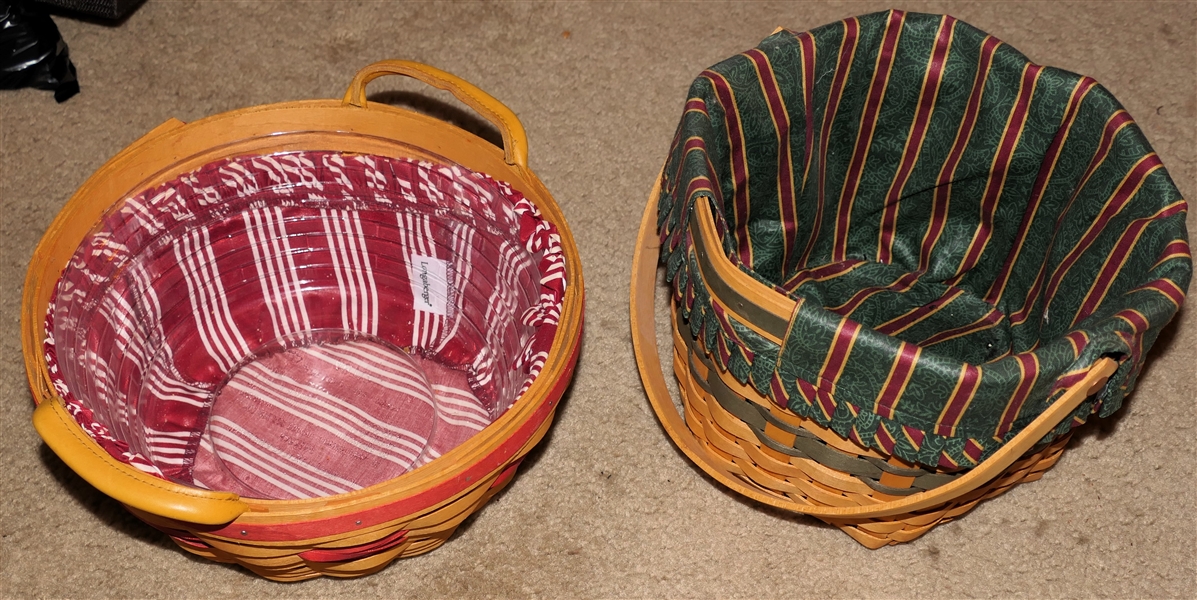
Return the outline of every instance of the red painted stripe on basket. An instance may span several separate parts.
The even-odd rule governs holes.
[[[316,548],[297,554],[299,558],[313,562],[343,562],[361,558],[385,551],[398,546],[406,540],[408,530],[399,530],[373,542],[354,546],[339,548]]]
[[[899,333],[913,326],[934,314],[963,294],[964,290],[960,288],[950,288],[946,294],[927,304],[916,308],[874,328],[878,331],[887,335]]]
[[[797,222],[795,211],[794,177],[790,144],[790,121],[788,111],[774,74],[772,65],[767,56],[757,48],[745,52],[756,70],[759,82],[767,103],[775,130],[778,146],[777,169],[778,203],[779,213],[784,231],[782,238],[782,252],[783,260],[793,252],[789,245],[796,239]]]
[[[956,425],[973,400],[981,377],[981,368],[970,364],[965,364],[948,402],[937,420],[936,434],[951,437],[955,436]]]
[[[986,38],[982,45],[978,61],[978,66],[969,100],[951,150],[940,171],[937,183],[931,218],[921,244],[917,272],[923,272],[927,269],[932,251],[943,230],[951,194],[951,182],[963,153],[968,144],[976,124],[981,100],[992,63],[993,54],[1002,42],[990,36]]]
[[[923,349],[916,345],[903,342],[891,368],[881,392],[875,402],[873,412],[885,418],[893,418],[894,410],[903,394]]]
[[[1076,325],[1094,312],[1106,296],[1111,286],[1147,227],[1155,220],[1167,218],[1184,212],[1186,202],[1182,200],[1169,205],[1154,215],[1134,220],[1122,234],[1112,250],[1107,256],[1096,278],[1091,285],[1080,308],[1071,324]]]
[[[871,145],[880,107],[884,100],[893,64],[894,55],[900,36],[905,15],[903,11],[891,10],[879,52],[876,58],[868,95],[858,128],[854,150],[839,198],[837,220],[833,235],[832,261],[843,261],[846,257],[852,210],[855,204],[856,191]]]
[[[724,119],[729,138],[729,157],[731,170],[734,180],[735,194],[733,206],[734,212],[734,221],[731,225],[736,229],[736,238],[739,244],[738,257],[742,265],[752,266],[752,252],[751,241],[747,231],[750,213],[749,180],[750,176],[746,155],[746,144],[734,92],[725,78],[715,71],[708,70],[700,74],[711,82],[716,95],[724,110]]]
[[[1114,218],[1136,194],[1149,175],[1162,167],[1162,163],[1156,154],[1152,153],[1139,160],[1123,179],[1114,194],[1110,196],[1098,217],[1091,223],[1087,231],[1061,262],[1048,281],[1045,290],[1045,296],[1049,303],[1054,296],[1060,283],[1072,266],[1097,238],[1110,220]]]
[[[830,133],[837,113],[844,84],[853,64],[859,24],[856,18],[849,18],[843,22],[845,30],[841,43],[831,88],[829,92],[821,126],[820,141],[820,173],[818,179],[818,198],[816,204],[816,212],[812,225],[812,229],[803,252],[797,263],[797,267],[805,267],[821,230],[822,215],[825,201],[826,165]]]
[[[1004,410],[998,427],[995,433],[995,437],[999,442],[1010,431],[1026,399],[1029,395],[1038,375],[1039,365],[1037,356],[1030,353],[1015,355],[1015,360],[1018,362],[1021,374],[1019,384]]]
[[[1022,249],[1041,202],[1044,191],[1055,170],[1064,144],[1067,140],[1077,116],[1081,102],[1097,84],[1096,80],[1084,76],[1074,88],[1063,120],[1045,154],[1018,231],[1002,269],[984,296],[987,303],[998,305],[1010,275]]]
[[[892,259],[892,249],[899,204],[904,187],[921,153],[922,146],[939,93],[943,72],[951,47],[956,21],[953,17],[945,15],[941,20],[936,42],[926,67],[915,117],[911,124],[903,150],[900,166],[887,193],[879,233],[877,261],[889,264]]]
[[[957,275],[944,282],[950,285],[956,285],[979,261],[992,236],[996,208],[1003,191],[1011,159],[1020,141],[1030,102],[1036,88],[1042,66],[1030,64],[1025,66],[1020,84],[1018,99],[1012,108],[1007,121],[998,150],[994,156],[989,173],[989,178],[982,201],[980,221],[966,255],[957,269]]]
[[[1062,211],[1057,219],[1049,247],[1054,247],[1055,239],[1065,218],[1069,212],[1077,197],[1084,188],[1088,181],[1099,165],[1103,163],[1111,148],[1114,137],[1124,128],[1134,123],[1127,112],[1119,110],[1107,120],[1099,146],[1082,177],[1081,182],[1073,193],[1068,203]],[[1010,315],[1011,325],[1020,325],[1027,320],[1039,297],[1042,290],[1051,253],[1046,253],[1035,280],[1024,300],[1022,308]]]
[[[552,413],[565,390],[569,385],[579,352],[582,327],[579,327],[573,350],[560,377],[525,423],[496,448],[451,479],[423,492],[399,498],[392,502],[359,512],[326,519],[269,524],[251,524],[236,521],[209,533],[234,541],[243,540],[288,542],[301,541],[341,534],[382,524],[441,503],[459,494],[481,478],[496,470],[518,452]]]

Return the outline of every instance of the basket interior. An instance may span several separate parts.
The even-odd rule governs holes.
[[[1181,199],[1140,131],[1114,98],[1093,79],[1030,63],[1021,53],[979,30],[948,17],[891,11],[869,15],[799,34],[779,32],[754,49],[715,66],[696,81],[690,98],[704,98],[710,125],[705,140],[720,196],[728,255],[764,281],[871,328],[936,353],[980,364],[1056,341],[1088,317],[1125,308],[1123,294],[1165,273],[1150,271],[1183,226]],[[686,119],[703,119],[694,110]]]
[[[114,205],[82,243],[64,271],[48,313],[46,349],[56,387],[84,429],[114,456],[143,470],[185,484],[271,499],[307,498],[343,493],[384,481],[432,461],[470,438],[504,412],[533,381],[550,350],[564,291],[564,266],[555,230],[525,198],[505,184],[458,166],[327,151],[237,157],[217,162]]]
[[[757,46],[707,69],[694,81],[662,176],[658,224],[668,276],[685,320],[722,367],[789,410],[862,444],[914,464],[951,469],[975,465],[1016,435],[1102,357],[1116,357],[1121,366],[1103,390],[1087,400],[1052,435],[1058,436],[1094,415],[1110,416],[1133,387],[1147,350],[1183,302],[1191,274],[1184,201],[1138,127],[1112,95],[1090,78],[1034,63],[1006,44],[952,17],[890,10],[846,20],[806,32],[779,31]],[[709,204],[725,258],[766,286],[754,292],[788,296],[794,308],[757,319],[748,300],[721,299],[695,250],[697,203]]]

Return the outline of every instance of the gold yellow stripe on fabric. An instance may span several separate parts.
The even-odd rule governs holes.
[[[859,23],[855,17],[843,21],[844,33],[841,39],[837,62],[830,93],[829,92],[823,114],[823,121],[820,136],[820,150],[819,155],[820,171],[818,179],[818,196],[815,215],[805,249],[798,261],[798,266],[803,267],[807,266],[810,255],[819,236],[823,218],[823,208],[826,202],[826,168],[830,134],[839,106],[844,84],[853,66]]]
[[[887,193],[878,238],[877,261],[888,264],[892,259],[894,235],[899,208],[899,199],[913,168],[922,155],[923,141],[930,126],[932,113],[939,95],[944,67],[950,56],[955,31],[956,19],[946,15],[941,18],[934,48],[924,69],[916,116],[912,121],[906,137],[898,169]]]
[[[832,261],[844,261],[847,254],[848,233],[851,227],[851,215],[856,202],[856,192],[863,169],[871,148],[878,116],[887,91],[897,46],[900,42],[905,15],[904,11],[892,10],[890,14],[875,61],[867,100],[857,127],[855,146],[846,179],[842,187],[838,204],[839,209],[833,234]]]
[[[1024,66],[1016,101],[1012,107],[1007,119],[998,148],[992,160],[985,192],[981,202],[980,223],[975,230],[967,251],[956,271],[956,275],[944,282],[948,285],[955,285],[967,275],[969,271],[977,265],[992,236],[993,224],[998,203],[1004,191],[1011,160],[1020,143],[1031,100],[1037,87],[1043,68],[1030,63]]]

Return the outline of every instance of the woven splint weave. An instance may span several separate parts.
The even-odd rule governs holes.
[[[1104,389],[1086,401],[1044,441],[1052,440],[1096,414],[1104,418],[1118,410],[1138,375],[1144,355],[1184,300],[1192,269],[1185,225],[1186,204],[1135,122],[1108,91],[1087,77],[1032,63],[1012,47],[952,17],[891,11],[849,19],[804,33],[779,31],[752,49],[704,71],[694,82],[663,174],[658,205],[662,255],[679,309],[718,365],[774,402],[859,444],[925,467],[949,470],[974,466],[1000,448],[1103,356],[1115,356],[1121,364]],[[724,253],[734,266],[798,303],[790,322],[742,322],[712,304],[694,248],[691,213],[696,202],[711,202]]]

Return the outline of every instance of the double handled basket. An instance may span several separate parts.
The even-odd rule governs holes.
[[[707,69],[693,84],[665,167],[648,199],[634,258],[631,309],[634,349],[648,397],[666,432],[687,457],[723,485],[754,500],[832,523],[869,548],[909,541],[1021,482],[1035,480],[1061,456],[1073,427],[1116,411],[1133,385],[1149,347],[1183,302],[1192,267],[1185,225],[1186,205],[1128,113],[1092,79],[1034,64],[999,40],[948,16],[890,11],[857,17],[799,34],[780,29],[755,48]],[[653,297],[658,260],[664,264],[671,293],[674,363],[683,414],[670,398],[656,350]]]
[[[388,60],[365,67],[354,77],[344,99],[291,102],[232,111],[187,124],[171,119],[112,158],[81,187],[48,229],[29,266],[22,307],[22,343],[35,403],[34,425],[49,447],[76,473],[191,552],[221,562],[235,562],[274,580],[359,576],[376,571],[395,559],[433,550],[510,481],[521,460],[545,434],[574,369],[582,327],[583,279],[577,252],[562,212],[528,166],[525,130],[510,110],[475,86],[430,66]],[[403,75],[447,91],[492,122],[502,134],[503,149],[450,124],[400,108],[366,102],[366,84],[384,75]]]

